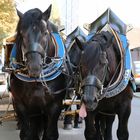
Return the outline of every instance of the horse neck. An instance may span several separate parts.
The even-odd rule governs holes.
[[[109,74],[109,78],[108,76],[109,80],[108,78],[109,82],[115,73],[115,76],[113,82],[116,80],[119,74],[120,66],[119,65],[120,60],[117,53],[116,48],[113,48],[114,46],[110,47],[109,47],[106,52],[107,54],[108,60]],[[117,68],[119,66],[118,70]],[[117,74],[116,71],[116,69],[117,70]]]

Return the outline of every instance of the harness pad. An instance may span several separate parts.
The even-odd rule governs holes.
[[[129,50],[127,39],[125,35],[119,34],[118,34],[120,39],[122,43],[122,47],[123,47],[125,53],[124,56],[125,54],[124,59],[124,73],[121,74],[123,74],[123,78],[122,79],[117,86],[113,89],[109,91],[108,90],[105,96],[107,98],[113,97],[113,96],[117,95],[125,89],[128,84],[129,81],[131,77],[132,64],[131,60],[131,56],[130,49]]]

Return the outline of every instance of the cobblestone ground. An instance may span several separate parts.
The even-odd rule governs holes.
[[[140,138],[140,131],[139,133],[140,127],[140,98],[138,98],[134,97],[132,103],[132,111],[131,116],[129,122],[129,129],[130,135],[129,140],[139,140]],[[16,122],[17,121],[9,119],[11,120],[4,121],[0,127],[0,140],[19,140],[19,130],[16,129]],[[59,121],[59,140],[84,140],[84,123],[82,124],[82,128],[78,129],[66,130],[63,129],[63,121]],[[117,116],[113,126],[113,135],[114,139],[112,140],[117,140],[116,136],[117,122]],[[4,105],[0,105],[0,110],[5,108],[5,109],[7,108],[7,104],[2,104]],[[10,104],[10,108],[12,111],[12,107]],[[1,111],[1,116],[3,112],[4,111]],[[139,93],[138,96],[140,95]]]

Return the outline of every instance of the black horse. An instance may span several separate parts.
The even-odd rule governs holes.
[[[79,85],[80,81],[79,72],[79,65],[81,57],[82,52],[80,47],[81,46],[77,47],[78,45],[76,41],[77,38],[82,41],[84,41],[86,40],[86,36],[79,26],[78,25],[67,37],[65,43],[66,48],[67,52],[68,56],[67,54],[68,59],[67,59],[69,63],[68,62],[68,67],[70,74],[69,72],[70,77],[69,77],[71,84],[70,82],[68,93],[66,99],[71,99],[72,101],[72,98],[76,100],[76,99],[80,100],[81,99],[81,95],[79,93]],[[79,113],[75,113],[74,115],[65,115],[64,120],[64,129],[72,129],[72,121],[74,117],[74,128],[78,128],[81,127],[82,121],[83,120],[79,117]],[[70,111],[73,104],[73,103],[70,105],[65,105],[65,109],[66,111]],[[80,107],[80,104],[78,104],[76,105],[77,111]]]
[[[81,65],[82,85],[83,94],[82,101],[83,102],[81,106],[80,113],[81,116],[85,117],[85,136],[86,140],[112,140],[112,126],[116,113],[118,117],[118,123],[117,136],[119,140],[128,140],[129,135],[128,128],[128,121],[131,111],[131,101],[133,96],[133,92],[129,80],[127,86],[121,91],[116,95],[117,90],[115,89],[119,84],[123,78],[124,70],[124,57],[125,53],[121,54],[121,52],[118,48],[118,44],[113,34],[107,31],[102,31],[101,33],[97,33],[86,42],[82,42],[77,40],[78,45],[84,46],[80,64]],[[114,95],[110,94],[109,90],[113,92],[115,91]]]
[[[16,45],[16,63],[12,65],[15,69],[11,74],[10,82],[12,95],[13,95],[14,105],[15,110],[17,114],[18,119],[20,123],[20,139],[23,140],[40,140],[38,139],[47,140],[57,140],[59,136],[57,123],[62,107],[62,101],[65,97],[66,89],[65,77],[62,73],[62,66],[58,66],[58,62],[62,62],[63,58],[59,56],[58,46],[52,34],[55,33],[58,35],[57,27],[49,21],[51,10],[51,6],[43,13],[38,9],[32,9],[28,11],[23,14],[18,11],[17,12],[19,16],[19,21],[17,26]],[[47,80],[44,78],[50,78]]]

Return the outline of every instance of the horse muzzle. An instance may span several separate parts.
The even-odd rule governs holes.
[[[92,111],[96,109],[98,105],[98,100],[99,102],[97,95],[98,94],[95,88],[94,89],[90,87],[85,87],[83,90],[83,94],[84,92],[82,100],[84,103],[86,107],[87,111]]]
[[[92,75],[88,75],[83,81],[82,83],[83,93],[83,102],[84,102],[87,109],[87,110],[92,111],[96,109],[97,108],[100,96],[100,92],[102,88],[102,84],[101,82],[96,76]]]
[[[29,76],[35,78],[36,78],[40,77],[42,70],[43,66],[42,68],[43,63],[41,55],[38,53],[28,53],[27,56],[27,60],[26,64]]]

